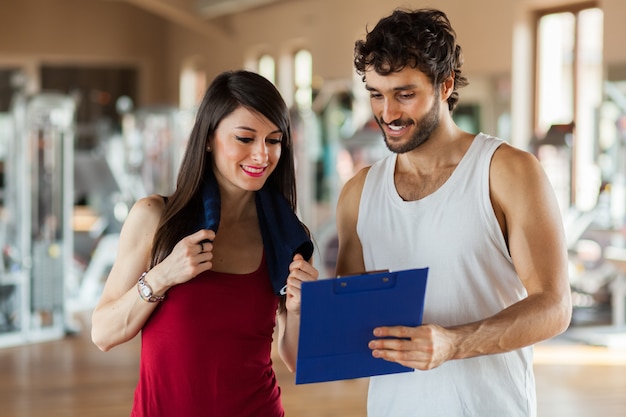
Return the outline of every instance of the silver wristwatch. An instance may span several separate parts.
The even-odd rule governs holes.
[[[152,290],[150,286],[143,280],[147,273],[148,272],[144,272],[139,278],[137,285],[137,288],[140,296],[144,301],[149,302],[159,302],[165,299],[165,295],[154,295]]]

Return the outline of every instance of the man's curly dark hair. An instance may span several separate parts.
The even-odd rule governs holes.
[[[408,66],[419,70],[428,76],[434,86],[438,86],[451,75],[455,76],[453,91],[448,100],[449,111],[453,111],[459,100],[457,89],[469,84],[468,79],[460,73],[463,61],[461,47],[456,42],[456,34],[444,12],[433,9],[425,9],[411,10],[396,9],[391,15],[380,20],[372,30],[367,33],[365,40],[360,40],[355,43],[354,56],[354,64],[357,72],[365,80],[365,71],[371,66],[378,74],[385,75],[399,71]]]

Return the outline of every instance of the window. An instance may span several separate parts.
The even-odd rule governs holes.
[[[602,58],[603,12],[589,2],[575,7],[543,12],[538,15],[537,28],[537,65],[536,69],[537,83],[535,129],[538,137],[544,137],[552,126],[573,124],[575,128],[571,144],[571,156],[569,161],[571,176],[569,183],[569,203],[577,205],[581,209],[588,209],[592,207],[597,196],[597,185],[593,176],[594,165],[596,126],[596,113],[602,99],[602,83],[603,79]]]
[[[186,69],[181,73],[180,86],[180,107],[184,109],[193,109],[197,107],[202,97],[202,93],[205,86],[205,75],[201,72],[191,69]]]
[[[259,58],[258,63],[258,73],[266,78],[270,81],[275,84],[276,79],[275,68],[275,60],[271,55],[265,54]]]
[[[187,59],[183,66],[180,77],[179,102],[180,108],[184,110],[192,110],[197,108],[205,92],[207,85],[207,79],[204,62],[200,57],[192,57]]]
[[[312,92],[312,57],[310,52],[306,50],[299,50],[294,57],[295,102],[298,106],[298,108],[302,110],[311,108],[313,95]]]

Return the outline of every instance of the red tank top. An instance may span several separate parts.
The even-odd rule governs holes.
[[[142,331],[140,375],[131,417],[280,417],[284,416],[279,387],[272,367],[271,348],[278,299],[273,293],[264,259],[257,271],[242,275],[207,271],[186,283],[171,288],[145,325]]]

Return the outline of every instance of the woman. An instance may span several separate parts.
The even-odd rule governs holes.
[[[277,321],[279,354],[289,369],[294,371],[299,330],[300,288],[302,282],[318,279],[318,271],[309,263],[313,248],[307,233],[294,214],[296,198],[293,154],[288,109],[275,87],[263,77],[247,71],[221,73],[209,87],[199,109],[181,165],[175,192],[167,198],[155,195],[141,199],[134,205],[121,231],[118,254],[92,319],[92,339],[101,350],[106,351],[142,333],[141,367],[132,413],[133,417],[186,416],[284,416],[280,392],[272,367],[271,348],[274,327]],[[286,254],[280,249],[287,242],[295,251]]]

